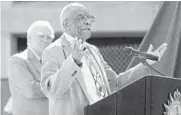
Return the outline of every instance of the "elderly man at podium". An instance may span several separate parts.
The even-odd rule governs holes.
[[[42,57],[43,63],[41,73],[42,77],[41,82],[41,87],[43,92],[49,99],[49,109],[50,115],[84,115],[84,107],[87,105],[92,104],[104,98],[109,95],[115,90],[117,86],[121,87],[132,81],[136,79],[142,75],[146,72],[142,64],[139,64],[133,68],[125,72],[118,75],[111,69],[104,60],[97,47],[93,46],[85,41],[91,36],[91,28],[92,24],[95,20],[95,17],[91,15],[86,7],[81,4],[77,3],[71,3],[66,6],[63,9],[60,16],[60,21],[63,33],[61,37],[44,50]],[[152,52],[152,45],[149,49],[148,52],[158,56],[161,58],[163,54],[167,47],[167,45],[163,44],[156,50]],[[153,64],[156,62],[148,61],[149,64]]]

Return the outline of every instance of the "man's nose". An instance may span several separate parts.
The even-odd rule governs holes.
[[[85,22],[86,25],[91,25],[92,22],[90,18],[87,18]]]

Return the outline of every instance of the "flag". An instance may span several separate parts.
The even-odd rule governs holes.
[[[145,52],[147,51],[150,44],[152,44],[154,49],[153,50],[153,51],[159,47],[160,45],[164,43],[164,42],[168,44],[167,49],[162,57],[160,61],[153,65],[151,66],[153,67],[159,71],[163,73],[167,76],[179,78],[181,78],[181,2],[177,1],[165,1],[164,3],[163,1],[158,12],[150,28],[143,39],[139,47],[139,50]],[[135,65],[139,63],[139,60],[135,57],[134,57],[129,65],[127,69],[128,69],[135,66]]]

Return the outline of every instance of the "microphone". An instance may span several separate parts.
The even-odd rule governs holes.
[[[126,47],[125,46],[124,51],[130,55],[139,56],[145,57],[147,59],[151,60],[158,61],[159,57],[145,52],[142,52],[131,47]]]

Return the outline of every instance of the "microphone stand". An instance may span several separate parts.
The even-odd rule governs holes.
[[[165,74],[159,71],[148,64],[146,60],[147,60],[147,58],[140,56],[138,56],[139,59],[141,63],[145,66],[146,70],[150,76],[152,74],[150,73],[148,68],[149,68],[155,72],[163,76],[167,76]]]

